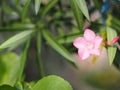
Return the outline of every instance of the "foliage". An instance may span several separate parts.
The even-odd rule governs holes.
[[[11,0],[5,1],[7,0],[1,0],[0,3],[0,31],[3,38],[3,40],[1,40],[0,49],[1,53],[2,53],[0,57],[0,89],[4,90],[8,89],[11,90],[15,90],[16,88],[22,90],[29,90],[33,87],[33,90],[38,90],[38,88],[44,88],[44,90],[57,90],[72,90],[72,88],[68,82],[57,76],[45,76],[44,70],[43,69],[42,58],[41,53],[42,55],[42,45],[43,43],[50,46],[58,53],[65,58],[66,62],[71,63],[75,66],[75,61],[71,55],[74,51],[76,51],[72,45],[73,40],[78,37],[83,35],[83,32],[85,28],[90,28],[97,33],[103,35],[104,33],[104,44],[106,41],[110,42],[115,36],[119,35],[120,31],[119,26],[120,28],[119,17],[120,13],[118,8],[119,6],[120,7],[116,2],[120,2],[119,0],[111,1],[113,0],[107,0],[101,1],[97,0],[93,0],[94,6],[92,6],[90,0],[67,0],[64,4],[64,0]],[[40,78],[44,78],[40,80],[39,79],[38,83],[34,82],[34,86],[29,83],[24,82],[24,70],[26,61],[28,57],[29,48],[33,39],[35,39],[35,43],[37,51],[36,52],[38,67],[41,73]],[[118,43],[114,45],[116,46],[107,47],[110,66],[114,62],[114,58],[116,59],[117,55],[115,54],[118,53],[117,47],[119,46],[119,40]],[[101,17],[98,17],[97,20],[92,20],[91,16],[92,16],[93,11],[95,11],[98,10]],[[19,48],[21,49],[21,53],[18,53],[14,51]],[[87,26],[85,24],[86,22],[90,24],[92,24]],[[103,27],[105,29],[102,31]],[[12,34],[7,34],[7,33],[11,33]],[[118,6],[117,8],[116,5]]]

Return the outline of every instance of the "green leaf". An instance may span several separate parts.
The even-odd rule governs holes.
[[[77,3],[80,9],[87,19],[90,21],[90,19],[87,7],[86,2],[85,0],[75,0]]]
[[[75,34],[70,34],[59,37],[56,39],[59,43],[64,44],[68,43],[72,43],[75,38],[82,36],[82,34],[78,33],[73,33]]]
[[[0,90],[15,90],[17,89],[8,85],[2,85],[1,87],[0,85]]]
[[[59,76],[51,75],[46,77],[45,77],[37,82],[37,85],[36,83],[32,90],[73,90],[70,84],[66,81],[60,77]]]
[[[23,73],[25,65],[25,64],[27,57],[27,53],[29,48],[30,42],[30,40],[28,40],[22,53],[20,60],[20,66],[21,66],[18,73],[19,74],[18,78],[20,82],[23,74]]]
[[[2,4],[2,7],[1,7],[4,12],[8,14],[12,14],[13,12],[13,10],[7,5]]]
[[[31,0],[27,0],[27,1],[24,7],[23,8],[21,17],[23,21],[24,19],[24,18],[28,10]]]
[[[7,84],[13,86],[15,83],[17,79],[17,74],[20,67],[20,66],[19,62],[20,64],[19,58],[15,53],[11,52],[10,52],[8,53],[7,53],[3,55],[0,56],[0,85]]]
[[[70,54],[63,46],[58,43],[50,33],[49,31],[45,30],[43,30],[43,35],[49,45],[54,49],[68,60],[74,63],[74,59],[72,58]]]
[[[93,0],[96,8],[100,10],[101,10],[102,2],[103,1]]]
[[[116,52],[117,48],[113,46],[109,47],[108,48],[108,52],[109,64],[111,65],[112,64],[115,57]],[[117,34],[115,30],[109,27],[107,27],[107,40],[109,44],[113,39],[113,38],[117,36]]]
[[[40,7],[41,1],[42,0],[35,0],[35,8],[36,16],[38,12]]]
[[[80,31],[81,32],[83,28],[83,17],[82,13],[77,4],[75,0],[70,0],[70,3],[73,10],[74,15],[78,25],[78,27]]]
[[[36,45],[37,49],[36,47],[37,51],[36,49],[37,53],[37,62],[40,72],[40,76],[41,78],[44,77],[45,74],[44,71],[42,59],[41,52],[42,45],[41,40],[42,39],[41,36],[41,32],[37,32],[37,36],[36,40],[37,38],[36,43]]]
[[[17,34],[14,36],[10,38],[6,41],[0,45],[0,49],[2,49],[15,46],[20,44],[29,38],[33,32],[33,30],[28,30],[30,31],[24,31],[18,34]]]
[[[45,16],[48,11],[53,7],[55,6],[55,4],[59,1],[57,0],[50,0],[48,4],[42,9],[41,13],[41,17]]]

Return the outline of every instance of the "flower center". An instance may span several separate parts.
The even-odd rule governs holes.
[[[95,46],[94,45],[93,43],[89,43],[87,47],[89,48],[87,49],[91,49]]]

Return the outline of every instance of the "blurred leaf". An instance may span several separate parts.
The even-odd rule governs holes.
[[[86,2],[85,0],[75,0],[77,3],[80,9],[87,19],[90,21],[90,19],[87,7]]]
[[[19,57],[14,53],[10,52],[8,53],[7,53],[3,55],[0,56],[0,85],[7,84],[12,85],[12,87],[15,83],[17,78],[17,74],[20,67],[20,66],[19,62],[20,64]]]
[[[78,25],[78,27],[80,31],[80,33],[83,29],[83,17],[82,13],[77,4],[75,0],[70,0],[70,3],[73,10],[74,15]]]
[[[50,33],[51,32],[46,31],[48,30],[43,30],[43,35],[49,45],[54,49],[68,60],[74,63],[74,59],[72,58],[70,54],[63,46],[58,43]]]
[[[57,41],[62,44],[65,43],[65,44],[68,43],[72,43],[75,38],[82,36],[82,34],[78,33],[74,33],[76,34],[70,34],[62,36],[57,38]]]
[[[30,31],[24,31],[18,34],[17,34],[10,38],[0,45],[0,49],[2,49],[15,46],[21,44],[21,43],[29,38],[33,32],[33,30],[28,30]]]
[[[93,0],[96,7],[96,8],[100,10],[102,5],[102,1],[94,0]]]
[[[17,89],[8,85],[2,85],[1,87],[0,85],[0,90],[15,90]]]
[[[55,4],[59,1],[57,0],[50,0],[48,4],[43,8],[41,13],[41,17],[45,16],[45,15],[51,8],[55,6]]]
[[[117,48],[113,46],[109,47],[108,48],[108,52],[109,64],[111,65],[112,64],[115,57],[116,52]],[[109,44],[113,39],[113,38],[117,36],[117,34],[115,30],[109,27],[107,27],[107,40]]]
[[[32,90],[73,90],[70,84],[66,81],[60,77],[59,76],[51,75],[46,77],[45,77],[37,82],[37,84],[35,84]]]
[[[44,77],[45,74],[44,73],[43,65],[41,53],[42,44],[41,41],[42,37],[41,39],[41,32],[37,32],[37,36],[36,40],[37,38],[36,42],[37,41],[36,43],[37,47],[36,45],[37,49],[36,47],[37,51],[36,49],[37,53],[37,63],[40,71],[38,72],[40,72],[40,76],[41,78]]]
[[[21,80],[23,73],[25,65],[25,64],[27,57],[27,53],[29,48],[30,42],[30,40],[28,40],[22,53],[20,60],[20,66],[21,66],[18,73],[19,75],[18,79],[19,77],[19,81],[21,81]]]
[[[28,10],[31,0],[27,0],[27,1],[24,7],[23,8],[21,17],[23,21],[24,19],[24,18]]]
[[[113,68],[105,69],[104,69],[100,71],[101,70],[92,73],[90,74],[89,72],[89,75],[84,76],[85,81],[89,84],[94,87],[101,88],[103,90],[119,90],[120,84],[119,85],[120,79],[120,72],[114,68],[112,67]]]
[[[120,59],[119,61],[120,57],[120,50],[118,49],[117,49],[115,57],[113,62],[116,67],[120,70]]]
[[[5,32],[10,31],[14,32],[12,31],[23,31],[30,30],[35,28],[35,25],[31,23],[24,23],[18,22],[20,23],[16,23],[10,24],[6,27],[0,27],[0,32]]]
[[[18,82],[13,86],[17,88],[16,90],[32,90],[32,86],[36,85],[35,84],[35,81],[30,82],[28,83],[24,81],[20,81]]]
[[[42,0],[35,0],[35,8],[36,16],[38,12],[40,7],[41,1]]]
[[[12,14],[13,10],[7,5],[2,4],[2,9],[5,13],[10,14]]]

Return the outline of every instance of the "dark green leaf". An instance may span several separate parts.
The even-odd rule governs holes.
[[[95,5],[97,9],[101,10],[102,2],[103,1],[93,0]]]
[[[90,21],[90,19],[87,7],[86,2],[85,0],[75,0],[77,3],[80,9],[87,19]]]
[[[78,6],[78,5],[75,0],[70,0],[70,3],[73,10],[74,15],[78,25],[80,32],[82,31],[83,27],[83,16],[81,11]]]
[[[35,10],[36,16],[38,12],[40,7],[41,1],[42,0],[35,0]]]
[[[45,16],[48,11],[53,7],[54,7],[54,5],[59,1],[57,0],[50,0],[48,4],[44,7],[41,13],[41,17]]]
[[[49,32],[46,30],[44,30],[43,33],[44,37],[49,45],[54,49],[68,60],[72,62],[74,62],[74,60],[71,56],[69,52],[61,45],[56,41],[50,33],[51,32]]]
[[[30,40],[28,40],[28,42],[26,44],[21,56],[20,62],[20,66],[21,66],[18,73],[19,75],[18,77],[20,82],[21,79],[23,74],[23,69],[24,71],[25,64],[27,57],[27,53],[29,48],[30,42]]]
[[[108,48],[108,52],[109,64],[111,65],[112,64],[115,57],[116,52],[117,48],[113,46],[109,47]],[[117,36],[117,34],[115,30],[109,27],[107,27],[107,40],[109,44],[113,39],[113,38]]]
[[[24,7],[23,8],[21,17],[23,21],[24,19],[24,18],[28,10],[31,0],[27,0],[27,1]]]
[[[41,39],[41,33],[39,32],[37,32],[37,41],[36,39],[37,43],[36,41],[37,48],[36,52],[37,50],[37,62],[40,72],[40,76],[43,77],[44,77],[44,72],[42,59],[41,54],[41,50],[42,46],[41,43],[42,45],[41,41],[42,37]]]
[[[45,77],[37,82],[37,85],[36,83],[32,90],[73,90],[70,84],[66,81],[60,77],[54,75],[50,75],[50,76]]]
[[[0,85],[0,90],[15,90],[17,89],[8,85],[2,85],[1,87]]]

